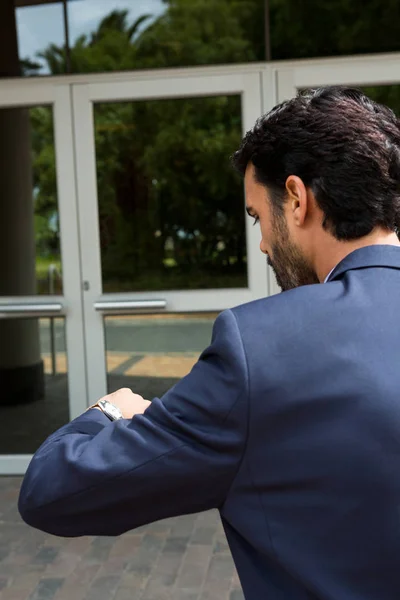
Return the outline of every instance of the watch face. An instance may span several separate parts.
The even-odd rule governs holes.
[[[105,400],[98,402],[101,407],[104,413],[112,420],[117,420],[123,418],[123,416],[120,410],[115,406],[111,403]]]
[[[107,409],[112,415],[115,419],[117,419],[121,417],[121,413],[119,409],[112,405],[108,405]]]

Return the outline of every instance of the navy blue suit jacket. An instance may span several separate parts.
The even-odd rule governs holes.
[[[98,410],[90,410],[51,436],[35,454],[23,483],[19,504],[21,515],[30,525],[59,536],[114,535],[162,518],[215,508],[219,509],[247,600],[400,600],[400,248],[388,246],[372,246],[353,252],[336,267],[326,284],[303,287],[223,312],[216,321],[211,344],[190,373],[141,416],[112,423]]]

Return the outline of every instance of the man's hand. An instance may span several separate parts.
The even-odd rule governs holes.
[[[101,398],[101,400],[107,400],[119,408],[126,419],[131,419],[134,415],[143,414],[151,403],[150,401],[146,400],[141,396],[132,392],[129,388],[123,388]]]

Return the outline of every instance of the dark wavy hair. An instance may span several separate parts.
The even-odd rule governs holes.
[[[311,188],[318,204],[325,216],[323,226],[339,240],[352,240],[368,235],[377,225],[397,232],[400,225],[400,123],[392,110],[371,100],[360,90],[336,86],[316,89],[301,93],[295,98],[281,103],[264,116],[258,119],[253,129],[246,134],[239,149],[231,158],[235,167],[243,176],[250,161],[255,166],[255,176],[258,182],[268,187],[275,210],[282,211],[285,200],[285,183],[288,176],[293,175],[300,177],[306,186]]]

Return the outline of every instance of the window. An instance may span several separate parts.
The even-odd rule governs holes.
[[[400,16],[400,3],[396,0],[387,0],[383,3],[373,0],[354,0],[350,2],[342,0],[333,0],[322,2],[318,0],[269,0],[269,6],[272,58],[274,60],[333,56],[396,51],[400,50],[400,38],[398,34],[398,24]]]
[[[24,75],[60,74],[67,72],[82,73],[237,63],[265,60],[265,20],[264,16],[265,0],[67,0],[65,16],[62,2],[48,4],[48,0],[15,0],[20,56]]]

